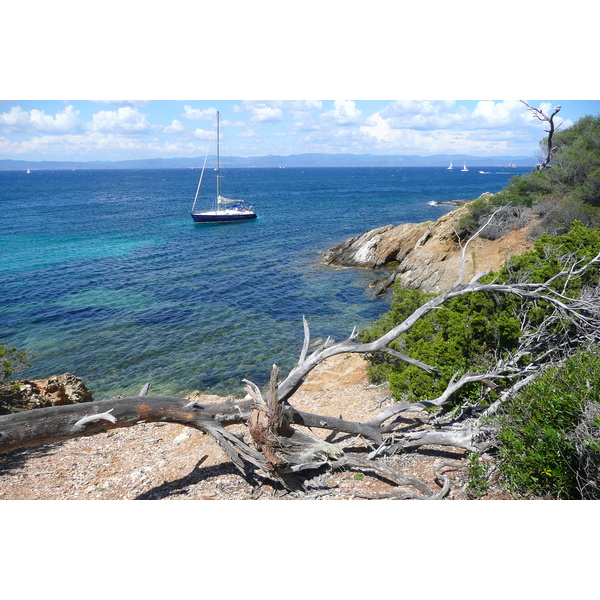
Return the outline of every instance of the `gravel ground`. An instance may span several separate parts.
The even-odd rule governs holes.
[[[187,499],[195,500],[298,499],[299,495],[285,493],[265,479],[247,480],[236,468],[211,438],[193,429],[175,424],[152,423],[35,448],[18,450],[0,456],[0,499],[19,500],[116,500],[133,499],[164,500]],[[296,394],[292,403],[297,409],[353,420],[371,419],[377,410],[390,403],[386,387],[371,386],[367,383],[364,360],[357,356],[337,357],[320,366]],[[448,499],[465,498],[465,463],[463,450],[430,447],[390,458],[387,464],[404,475],[420,479],[437,492],[440,488],[434,477],[434,469],[443,463],[455,465],[444,472],[453,481]],[[386,496],[395,488],[379,478],[351,470],[322,475],[312,480],[305,498],[324,499],[351,499]],[[339,434],[333,441],[348,449],[363,447],[363,441]],[[242,425],[230,428],[233,433],[243,435],[246,430]],[[217,396],[202,396],[202,402],[221,401]],[[325,438],[329,431],[312,431]],[[496,494],[488,498],[502,498]]]

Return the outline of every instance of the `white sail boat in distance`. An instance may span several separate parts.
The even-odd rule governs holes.
[[[461,172],[467,172],[468,170],[466,166],[466,162],[463,163],[463,169],[462,167]]]
[[[217,110],[216,116],[217,140],[217,147],[216,188],[216,195],[213,201],[212,210],[208,211],[196,211],[195,208],[200,190],[205,169],[210,145],[210,139],[207,149],[193,205],[190,213],[195,223],[222,223],[244,221],[258,218],[252,207],[247,205],[241,200],[236,200],[222,196],[220,188],[221,181],[220,168],[220,114]]]
[[[447,170],[451,170],[453,169],[453,165],[451,160],[450,163],[449,167],[447,167]]]

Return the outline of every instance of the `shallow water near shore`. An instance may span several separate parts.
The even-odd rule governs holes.
[[[149,381],[155,394],[183,394],[193,390],[222,394],[241,394],[245,377],[263,386],[273,363],[278,363],[284,373],[295,365],[303,340],[302,314],[307,317],[313,338],[346,339],[354,326],[363,327],[388,308],[387,300],[372,300],[366,285],[380,275],[374,272],[326,267],[320,263],[320,254],[346,238],[383,225],[434,220],[451,209],[452,205],[432,206],[427,203],[467,199],[504,188],[510,178],[528,170],[486,167],[483,175],[473,168],[467,174],[442,168],[386,168],[230,169],[224,171],[224,194],[252,203],[260,217],[254,221],[224,225],[195,225],[189,215],[199,176],[198,169],[150,170],[0,171],[0,339],[35,354],[32,366],[18,377],[33,379],[69,372],[83,378],[97,398],[136,393]]]

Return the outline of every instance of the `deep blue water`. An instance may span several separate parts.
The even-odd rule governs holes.
[[[372,301],[365,284],[379,275],[368,271],[328,268],[319,263],[320,253],[351,236],[378,226],[436,219],[450,207],[433,207],[426,202],[478,197],[484,191],[496,192],[525,169],[486,168],[483,175],[474,167],[467,173],[440,168],[387,168],[231,169],[224,172],[223,193],[254,204],[258,220],[226,225],[196,225],[189,215],[199,176],[199,169],[0,172],[0,339],[36,355],[31,367],[19,376],[33,379],[68,372],[83,378],[97,398],[138,392],[148,380],[155,394],[181,394],[194,390],[241,394],[243,377],[264,385],[273,362],[287,372],[296,362],[303,340],[302,314],[307,316],[313,338],[345,339],[355,325],[361,328],[389,308],[385,300]],[[214,173],[205,174],[208,192]]]

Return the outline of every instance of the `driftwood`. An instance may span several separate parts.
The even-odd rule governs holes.
[[[258,470],[288,490],[303,490],[302,476],[324,469],[360,469],[399,485],[395,498],[443,498],[448,492],[448,478],[440,473],[436,476],[441,490],[434,491],[422,482],[393,471],[381,460],[398,452],[426,445],[449,446],[482,452],[489,448],[493,435],[484,420],[522,386],[536,377],[546,363],[565,355],[565,349],[600,340],[600,293],[598,289],[586,291],[577,298],[568,298],[564,291],[568,282],[578,278],[589,268],[597,268],[600,263],[599,254],[584,264],[575,262],[544,283],[482,284],[480,275],[464,285],[460,277],[453,288],[428,301],[401,323],[373,342],[360,343],[355,329],[346,340],[330,345],[326,343],[309,355],[310,329],[304,317],[304,340],[298,363],[280,383],[279,368],[273,365],[268,390],[262,391],[251,382],[246,381],[246,400],[207,404],[181,398],[148,395],[149,384],[137,396],[40,409],[0,416],[0,453],[92,435],[113,429],[154,422],[176,423],[195,428],[212,437],[243,475]],[[544,327],[524,331],[519,348],[513,355],[500,360],[487,372],[456,375],[438,398],[416,403],[405,402],[383,409],[368,421],[358,422],[298,411],[292,405],[294,394],[314,368],[332,356],[349,353],[367,354],[384,352],[433,374],[436,369],[390,348],[390,344],[431,311],[437,310],[453,298],[476,292],[517,295],[534,303],[545,302],[555,310]],[[476,382],[493,389],[500,378],[506,383],[495,403],[475,417],[469,416],[474,411],[465,411],[460,418],[438,411],[450,403],[462,386]],[[319,439],[310,431],[317,428],[357,436],[366,441],[363,455],[347,454],[341,446]],[[549,328],[561,321],[572,325],[566,338],[548,343]],[[431,408],[439,412],[419,422],[417,427],[407,431],[405,413],[431,412]],[[227,426],[245,423],[252,441],[251,445],[229,432]],[[521,359],[541,347],[545,349],[523,367]],[[562,291],[553,291],[551,283],[564,280]]]

